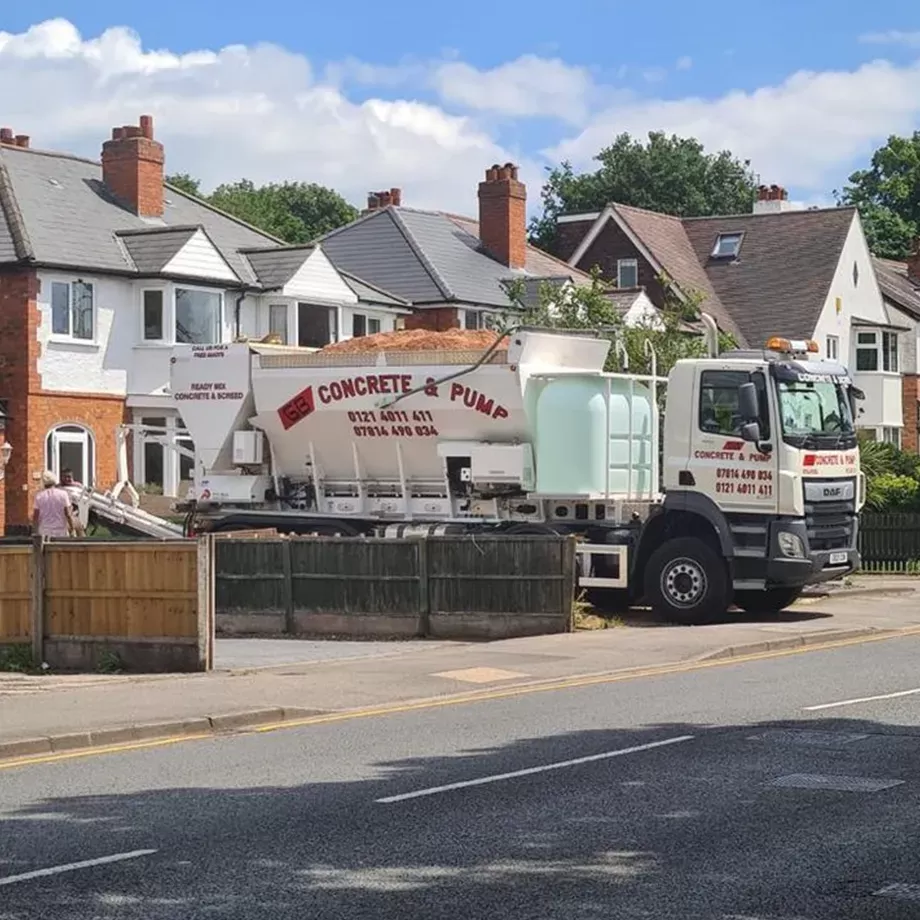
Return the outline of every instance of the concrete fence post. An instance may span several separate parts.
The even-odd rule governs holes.
[[[296,623],[294,617],[293,580],[292,561],[292,548],[291,544],[294,537],[281,535],[282,570],[283,578],[282,586],[284,611],[284,630],[287,635],[294,636],[297,631]]]
[[[32,555],[30,575],[31,609],[31,640],[33,661],[36,666],[40,666],[44,660],[45,602],[45,575],[45,537],[38,535],[34,535],[32,543]]]
[[[205,534],[197,537],[197,618],[198,666],[201,671],[211,671],[213,666],[215,621],[214,613],[214,539],[212,534]]]

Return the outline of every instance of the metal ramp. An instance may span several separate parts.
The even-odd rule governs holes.
[[[158,539],[182,539],[185,535],[183,525],[171,522],[131,504],[127,504],[118,500],[117,495],[111,492],[103,493],[86,488],[74,494],[74,500],[77,506],[80,520],[84,528],[94,519],[116,533],[128,536],[143,536]]]

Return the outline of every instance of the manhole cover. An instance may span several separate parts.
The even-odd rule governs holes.
[[[810,789],[850,792],[877,792],[903,784],[904,781],[895,779],[876,779],[859,777],[811,774],[791,774],[777,779],[768,784],[775,787]]]

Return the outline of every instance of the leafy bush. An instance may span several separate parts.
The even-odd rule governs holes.
[[[867,478],[867,507],[874,511],[911,511],[920,510],[920,458],[915,454],[901,450],[891,444],[878,442],[861,437],[859,446],[861,467]]]

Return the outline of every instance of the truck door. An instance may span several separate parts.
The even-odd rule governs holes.
[[[701,368],[699,372],[698,401],[690,463],[697,490],[707,495],[725,512],[746,515],[776,514],[778,483],[778,450],[762,451],[756,445],[742,440],[741,429],[744,422],[739,411],[739,386],[752,381],[758,392],[760,411],[761,444],[772,443],[770,391],[765,373],[761,370],[750,371],[737,369],[718,370]]]

